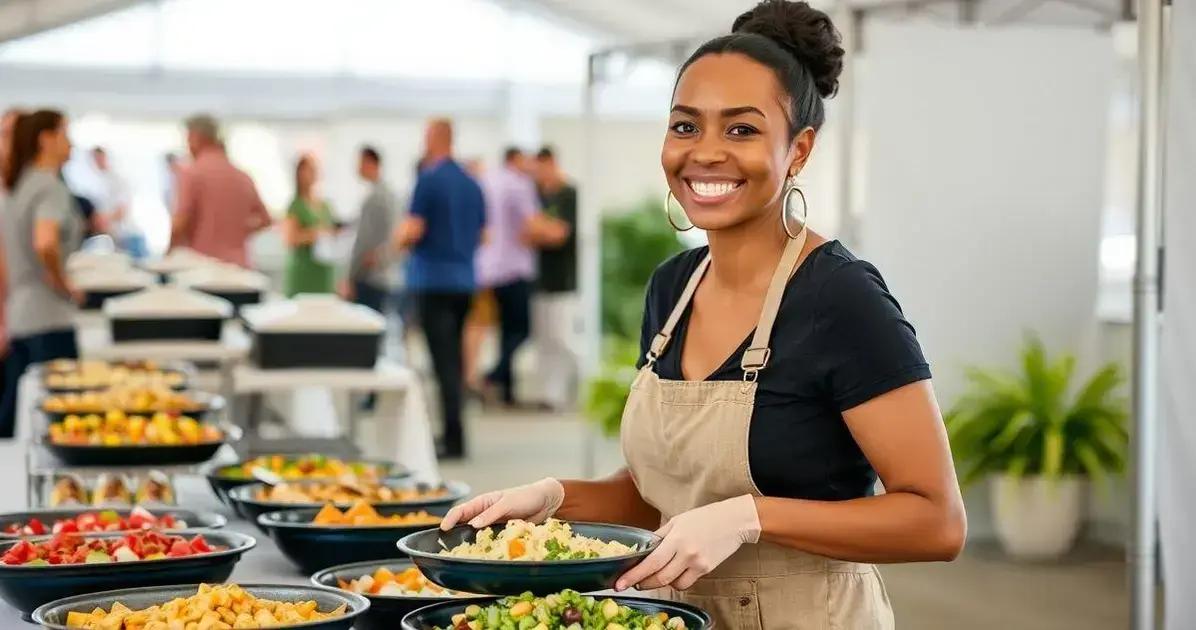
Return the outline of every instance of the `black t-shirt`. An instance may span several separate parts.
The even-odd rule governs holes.
[[[787,285],[770,339],[771,358],[760,374],[749,436],[749,464],[756,486],[767,496],[821,500],[840,500],[869,496],[877,475],[846,427],[842,412],[899,387],[930,378],[930,370],[912,328],[875,267],[854,257],[841,243],[832,240],[814,249]],[[709,250],[704,247],[681,253],[660,265],[650,281],[641,338],[641,357],[646,353],[651,340],[664,325],[691,274]],[[655,370],[663,379],[681,380],[681,354],[692,309],[687,308]],[[707,380],[742,380],[740,358],[750,343],[750,335]]]
[[[542,292],[571,292],[576,290],[577,282],[577,242],[576,238],[577,218],[577,191],[572,185],[565,185],[553,193],[540,195],[544,213],[566,222],[570,227],[570,233],[565,243],[555,248],[544,248],[539,251],[539,273],[537,287]]]

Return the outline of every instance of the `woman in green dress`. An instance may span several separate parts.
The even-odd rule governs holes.
[[[334,270],[331,264],[318,260],[313,252],[313,246],[320,235],[334,231],[335,227],[330,206],[327,201],[316,197],[317,166],[312,155],[303,155],[296,164],[296,195],[288,209],[283,228],[284,240],[290,249],[284,280],[284,291],[288,297],[301,293],[331,293],[334,288]]]

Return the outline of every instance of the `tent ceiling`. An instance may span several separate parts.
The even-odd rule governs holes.
[[[504,4],[540,12],[609,38],[613,43],[654,42],[701,37],[725,29],[735,15],[754,4],[754,0],[606,0],[600,2],[578,2],[574,0],[495,0]],[[1020,22],[1083,26],[1105,26],[1132,15],[1134,0],[815,0],[813,4],[827,8],[845,4],[879,18],[922,18],[996,25]],[[147,0],[0,0],[0,43],[13,40],[115,11]]]
[[[0,0],[0,43],[17,39],[105,14],[145,0]]]

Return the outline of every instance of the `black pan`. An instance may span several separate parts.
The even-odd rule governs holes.
[[[646,530],[618,525],[574,522],[570,524],[575,534],[605,541],[617,541],[638,548],[634,554],[610,558],[542,561],[515,561],[472,559],[438,555],[444,547],[452,548],[464,542],[473,542],[479,530],[466,526],[455,527],[446,532],[437,529],[421,531],[407,536],[398,542],[399,551],[410,556],[426,577],[436,583],[452,590],[493,595],[516,595],[528,591],[540,596],[570,589],[586,592],[613,588],[616,579],[637,564],[659,544],[661,538]],[[493,527],[500,530],[505,524],[497,523]]]
[[[248,460],[243,460],[234,463],[211,466],[205,470],[204,475],[213,491],[221,502],[232,507],[227,493],[233,488],[259,482],[256,478],[250,477],[229,475],[225,471],[238,469]],[[365,463],[378,467],[384,479],[398,479],[407,477],[411,474],[397,463],[377,460],[346,460],[348,464]],[[284,455],[285,457],[294,458],[302,454]],[[320,480],[320,478],[310,477],[303,480]],[[324,479],[330,481],[333,479]]]
[[[76,517],[84,513],[114,510],[122,517],[128,517],[132,508],[86,507],[70,507],[36,511],[0,513],[0,541],[23,538],[21,535],[2,533],[10,524],[27,522],[33,517],[42,522],[47,528],[51,528],[56,520]],[[187,523],[187,529],[220,529],[226,525],[227,519],[221,515],[209,512],[199,512],[167,506],[145,506],[154,516],[159,517],[168,514]]]
[[[229,531],[205,531],[183,530],[172,534],[189,537],[201,532],[210,544],[228,547],[227,550],[189,557],[112,563],[30,566],[0,564],[0,597],[27,617],[37,607],[60,598],[117,587],[126,588],[186,583],[221,583],[226,580],[243,554],[256,545],[256,540],[249,536]],[[20,541],[0,542],[1,555]],[[88,534],[85,538],[100,538],[119,537],[123,534]],[[30,541],[44,540],[49,537],[41,537]]]
[[[65,623],[67,615],[71,611],[90,612],[98,607],[109,611],[116,601],[136,610],[166,603],[172,599],[190,597],[198,591],[199,583],[183,585],[174,585],[106,591],[63,598],[44,605],[33,612],[32,620],[49,630],[69,630]],[[324,621],[271,627],[275,630],[349,630],[357,617],[369,609],[371,603],[362,596],[337,589],[321,588],[312,586],[246,584],[241,588],[257,597],[279,601],[302,601],[313,600],[317,602],[317,609],[326,612],[345,604],[347,608],[345,615]]]
[[[432,630],[436,628],[453,628],[452,617],[463,612],[468,605],[486,606],[500,599],[492,597],[484,599],[458,600],[435,604],[419,609],[403,617],[400,630]],[[691,605],[668,601],[629,597],[611,597],[615,602],[650,614],[662,612],[671,617],[679,617],[685,622],[687,630],[706,630],[714,628],[715,624],[708,613]]]
[[[236,487],[229,491],[229,498],[238,514],[247,520],[256,524],[259,516],[265,513],[290,509],[317,509],[322,507],[323,503],[289,503],[261,501],[255,498],[257,493],[265,484],[255,483]],[[432,514],[443,516],[454,505],[470,494],[469,486],[461,482],[448,481],[444,484],[448,491],[447,494],[438,497],[408,501],[371,503],[376,508],[397,508],[412,511],[425,510]],[[383,482],[394,487],[410,487],[412,482],[400,480]],[[343,510],[351,507],[351,503],[342,503],[335,506]]]
[[[257,525],[273,539],[282,553],[305,574],[348,562],[385,560],[396,556],[395,541],[411,533],[437,527],[437,524],[362,526],[331,526],[313,525],[311,521],[319,510],[315,509],[300,509],[264,513],[257,518]],[[383,516],[412,513],[410,508],[382,507],[375,509]]]
[[[206,392],[193,391],[186,394],[196,403],[194,408],[179,411],[180,415],[185,415],[202,422],[207,417],[223,410],[226,402],[222,396]],[[50,423],[61,422],[66,416],[71,415],[83,416],[95,413],[102,416],[104,412],[73,412],[49,411],[44,408],[44,398],[37,403],[37,407],[45,416]],[[156,411],[145,411],[121,410],[128,416],[137,415],[151,417]]]
[[[437,603],[467,600],[471,603],[478,600],[476,596],[453,597],[449,596],[390,596],[365,594],[364,597],[370,601],[370,609],[356,620],[355,630],[394,630],[396,621],[416,610]],[[391,559],[389,560],[361,562],[338,565],[319,572],[311,577],[312,583],[321,586],[339,588],[338,579],[348,581],[373,573],[382,566],[397,574],[413,566],[409,559]]]
[[[223,439],[217,441],[175,446],[163,445],[126,445],[114,446],[92,445],[69,445],[52,443],[47,434],[41,438],[41,443],[48,452],[65,465],[72,466],[165,466],[200,464],[212,458],[223,444],[239,439],[241,433],[236,427],[222,425]]]

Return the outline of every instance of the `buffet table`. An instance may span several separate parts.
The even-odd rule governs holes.
[[[309,584],[308,576],[299,572],[276,548],[271,539],[265,536],[250,523],[237,517],[232,511],[217,500],[202,477],[192,476],[179,479],[177,483],[179,505],[192,510],[220,513],[229,519],[226,528],[253,536],[257,541],[257,546],[248,552],[237,565],[231,579],[241,583],[266,583]],[[7,479],[22,479],[25,474],[24,465],[27,447],[19,440],[0,440],[0,475]],[[17,511],[26,509],[25,497],[15,484],[9,484],[6,492],[0,492],[0,512]],[[37,627],[21,621],[20,614],[0,600],[0,628],[11,629]]]

